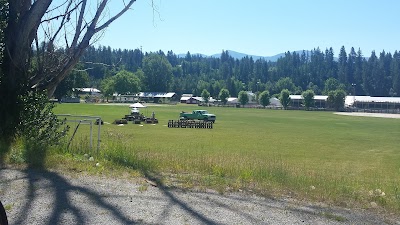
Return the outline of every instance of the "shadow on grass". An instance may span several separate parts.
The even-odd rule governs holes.
[[[5,159],[6,155],[10,152],[11,148],[11,142],[2,140],[1,139],[0,137],[0,168],[2,168],[5,164]]]
[[[325,213],[324,208],[316,207],[308,207],[288,208],[288,203],[284,201],[250,197],[235,197],[225,196],[209,193],[205,194],[195,193],[185,197],[181,197],[179,188],[170,188],[164,185],[161,179],[161,175],[154,169],[154,165],[146,161],[140,161],[136,159],[126,160],[116,157],[108,157],[115,163],[141,171],[145,178],[155,183],[162,196],[135,195],[121,196],[106,193],[102,193],[88,185],[73,184],[65,177],[55,172],[44,170],[29,169],[20,171],[18,176],[6,174],[12,171],[8,169],[0,170],[0,187],[8,186],[9,190],[14,186],[25,182],[25,193],[22,204],[18,204],[18,214],[14,213],[12,224],[20,225],[29,223],[32,217],[41,218],[41,224],[50,225],[65,224],[67,220],[69,224],[87,224],[92,222],[94,216],[93,211],[100,216],[102,224],[144,224],[143,212],[139,217],[134,215],[141,209],[133,206],[122,206],[123,202],[119,199],[113,202],[108,198],[131,198],[131,202],[136,200],[140,207],[141,201],[147,202],[150,207],[146,208],[147,214],[153,210],[158,212],[151,212],[156,215],[156,224],[163,224],[167,220],[174,220],[176,215],[175,209],[178,207],[184,215],[201,224],[219,224],[228,223],[218,216],[226,217],[222,214],[234,215],[251,224],[258,224],[275,221],[279,222],[281,218],[277,217],[276,210],[296,214],[297,219],[310,222],[310,216],[325,220],[329,214],[329,219],[338,221],[337,217],[346,221],[347,214],[342,214],[338,212],[333,214]],[[255,206],[263,208],[261,219],[250,210],[244,210],[234,204],[249,203]],[[112,189],[124,188],[119,187],[117,183],[113,183]],[[46,204],[36,204],[43,200]],[[78,201],[76,195],[80,196]],[[188,201],[187,197],[193,199]],[[217,213],[206,213],[216,211]]]

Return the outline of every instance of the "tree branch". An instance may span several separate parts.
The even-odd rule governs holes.
[[[71,44],[71,47],[74,48],[76,46],[77,42],[82,30],[81,29],[83,20],[84,12],[86,8],[86,6],[87,0],[84,0],[81,2],[82,4],[79,16],[78,21],[75,32],[74,38]]]
[[[62,15],[59,16],[62,17],[62,20],[57,30],[53,36],[49,41],[49,47],[52,47],[55,39],[61,30],[65,25],[66,15],[67,17],[67,21],[69,16],[69,14],[75,9],[77,8],[75,6],[70,12],[69,9],[72,3],[72,0],[70,0],[68,5],[66,9],[66,12]]]
[[[101,30],[105,28],[111,24],[112,22],[118,18],[123,14],[129,9],[130,9],[130,6],[137,0],[131,0],[119,13],[110,19],[102,25],[95,29],[95,33],[96,33]]]
[[[80,3],[79,3],[74,7],[72,9],[68,10],[72,4],[73,2],[73,0],[69,0],[69,3],[66,10],[64,14],[62,14],[52,17],[48,19],[42,20],[41,23],[53,21],[52,20],[58,19],[62,17],[65,18],[65,16],[69,15],[78,8],[78,7]]]

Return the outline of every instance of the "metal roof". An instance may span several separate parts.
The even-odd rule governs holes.
[[[161,92],[140,92],[138,95],[138,97],[143,97],[160,98],[172,98],[175,94],[175,92],[167,92],[169,93]]]
[[[186,101],[190,99],[191,98],[193,98],[188,96],[184,96],[179,99],[182,101]]]
[[[355,100],[357,102],[374,103],[396,103],[400,104],[400,97],[380,97],[362,96],[346,96],[345,103],[345,105],[353,105]]]
[[[314,95],[314,100],[324,100],[326,101],[328,97],[329,96],[321,95]],[[302,95],[289,95],[289,97],[293,100],[301,100],[303,99]]]
[[[354,101],[358,102],[373,103],[399,103],[400,105],[400,97],[381,97],[361,96],[352,96],[348,95],[345,99],[345,104],[346,106],[350,106],[354,104]],[[316,100],[327,100],[328,96],[320,95],[315,95],[314,98]],[[301,100],[303,99],[302,95],[290,95],[290,98],[293,100]]]
[[[100,93],[101,91],[95,88],[73,88],[75,89],[82,92],[91,93]]]

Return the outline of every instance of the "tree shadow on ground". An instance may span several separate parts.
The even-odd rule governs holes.
[[[26,191],[26,198],[24,203],[19,210],[21,212],[27,212],[34,213],[33,211],[39,209],[34,206],[34,204],[42,188],[47,189],[51,189],[51,194],[54,196],[49,196],[49,200],[53,198],[53,202],[49,201],[51,205],[47,205],[46,209],[42,208],[38,210],[47,210],[51,211],[49,219],[44,219],[42,224],[54,225],[66,223],[62,219],[66,214],[70,214],[73,218],[74,224],[84,224],[87,220],[85,213],[85,209],[79,207],[79,205],[74,204],[69,200],[72,193],[79,193],[90,199],[95,207],[105,210],[111,213],[117,222],[124,224],[138,224],[139,222],[130,219],[120,211],[116,207],[104,200],[103,197],[94,191],[84,187],[73,185],[62,176],[57,173],[49,171],[40,171],[32,169],[24,170],[25,178],[28,182],[28,187]],[[21,213],[19,218],[17,218],[13,224],[19,225],[26,224],[28,213]]]
[[[11,146],[10,142],[4,141],[0,139],[0,168],[4,167],[5,163],[5,159],[6,155],[10,152],[11,148]]]
[[[146,195],[138,196],[133,195],[129,196],[120,196],[104,193],[91,187],[93,185],[85,185],[80,183],[74,184],[67,178],[59,173],[42,169],[28,169],[20,171],[18,176],[13,177],[7,176],[9,169],[4,169],[0,170],[0,194],[4,193],[3,187],[14,188],[15,184],[20,184],[25,182],[25,192],[23,202],[17,206],[18,216],[13,218],[13,224],[20,225],[28,223],[36,211],[45,210],[47,215],[42,219],[41,224],[50,225],[65,224],[67,220],[69,224],[86,224],[91,221],[91,216],[93,216],[86,207],[95,208],[95,211],[104,213],[104,218],[111,217],[109,221],[115,224],[145,224],[146,218],[141,218],[134,215],[139,210],[133,206],[127,211],[120,207],[122,203],[119,198],[129,198],[133,201],[145,201],[153,203],[160,209],[156,216],[156,224],[163,224],[166,219],[173,220],[175,214],[174,210],[178,208],[188,217],[197,223],[204,224],[223,224],[222,220],[215,215],[209,215],[204,207],[212,206],[216,210],[227,212],[232,215],[236,215],[248,223],[256,224],[265,223],[263,219],[259,218],[250,211],[241,209],[234,206],[231,202],[249,201],[254,205],[265,207],[264,209],[288,211],[295,214],[299,220],[306,221],[310,221],[310,217],[326,220],[321,212],[325,212],[325,208],[314,207],[290,208],[286,202],[278,200],[264,199],[231,198],[219,195],[214,198],[217,194],[208,193],[205,195],[194,193],[192,196],[196,202],[203,205],[199,208],[197,204],[181,197],[179,193],[183,193],[187,190],[176,188],[171,188],[164,185],[159,178],[162,177],[151,168],[153,167],[148,167],[135,168],[142,172],[144,178],[154,183],[157,188],[161,193],[161,197],[154,198]],[[125,162],[120,165],[132,167],[142,164],[137,162]],[[45,208],[38,208],[37,201],[46,201]],[[267,213],[264,215],[269,221],[275,217]],[[49,194],[48,200],[43,200],[43,193]],[[75,197],[78,194],[83,200],[77,201]],[[118,183],[112,184],[114,189],[119,188]],[[117,199],[117,202],[112,202],[109,198]],[[86,201],[84,205],[82,201]],[[90,201],[90,205],[86,204]]]

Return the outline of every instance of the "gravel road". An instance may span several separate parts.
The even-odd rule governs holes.
[[[375,214],[368,210],[353,210],[301,203],[292,199],[271,199],[243,193],[235,193],[223,195],[210,191],[206,192],[187,191],[157,187],[145,182],[143,178],[110,178],[94,176],[86,176],[81,173],[67,174],[51,171],[20,170],[7,168],[0,170],[0,198],[6,208],[10,225],[35,224],[53,225],[62,224],[187,224],[375,224],[400,224],[400,220],[391,215],[390,218]]]
[[[370,117],[387,118],[393,118],[400,119],[400,114],[396,114],[380,113],[373,113],[355,112],[335,112],[335,114],[340,115],[353,116]]]

